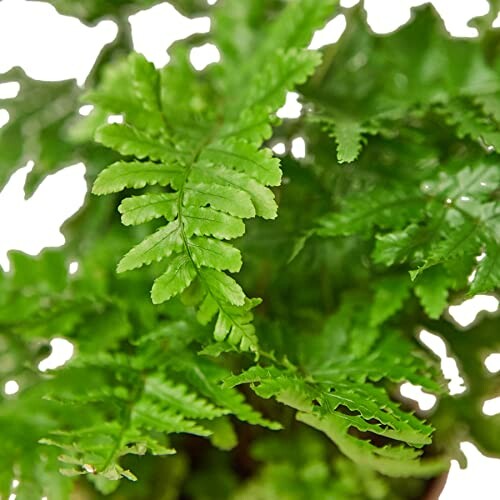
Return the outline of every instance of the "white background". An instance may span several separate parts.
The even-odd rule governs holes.
[[[117,32],[116,24],[109,20],[103,20],[93,27],[84,26],[78,19],[59,15],[50,4],[20,0],[2,0],[0,4],[0,74],[15,66],[20,66],[33,78],[51,81],[73,78],[82,86],[101,48],[114,39]],[[64,238],[60,231],[61,224],[81,207],[86,195],[83,164],[69,166],[45,180],[31,199],[25,201],[23,189],[25,175],[33,165],[29,164],[15,173],[0,195],[0,266],[7,270],[9,266],[7,255],[8,249],[18,249],[34,255],[46,246],[58,246],[64,244]],[[209,18],[188,19],[179,14],[169,3],[164,3],[130,17],[135,48],[158,66],[168,63],[167,49],[172,42],[196,32],[207,32],[210,28]],[[500,500],[500,460],[484,458],[471,443],[463,443],[462,448],[469,460],[469,467],[462,471],[454,461],[441,500]],[[474,37],[477,31],[467,24],[471,17],[485,14],[490,6],[486,0],[433,0],[433,4],[444,20],[446,28],[454,36]],[[365,0],[369,23],[373,30],[380,33],[389,33],[410,19],[411,7],[428,2],[420,0]],[[465,389],[455,360],[448,355],[444,341],[430,332],[421,332],[421,340],[441,358],[443,371],[450,380],[450,391],[457,394]],[[499,300],[490,296],[480,296],[450,309],[450,314],[462,325],[470,324],[480,310],[496,311]],[[312,40],[311,49],[337,41],[345,27],[345,17],[336,15]],[[52,341],[53,353],[39,365],[41,370],[58,366],[68,360],[72,353],[71,343],[55,337]],[[196,69],[203,69],[207,64],[218,60],[217,48],[209,44],[192,51],[192,62]],[[403,395],[417,399],[422,408],[431,408],[435,402],[434,397],[406,383],[402,388]],[[0,85],[0,128],[8,122],[8,113],[1,109],[1,99],[15,94],[17,89],[15,85]],[[279,113],[281,117],[296,117],[301,111],[295,95],[291,93],[284,108]],[[487,360],[486,366],[492,373],[500,370],[500,354],[492,354]],[[292,154],[302,158],[306,153],[306,145],[300,137],[292,146]],[[500,412],[500,400],[486,403],[484,410],[488,415]],[[14,394],[21,389],[13,379],[3,388],[6,395]],[[343,0],[346,7],[356,4],[357,0]],[[285,145],[276,145],[276,152],[283,153]],[[73,264],[71,271],[75,271],[77,264]]]

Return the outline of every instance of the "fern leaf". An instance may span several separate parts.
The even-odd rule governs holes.
[[[449,102],[442,112],[446,117],[448,123],[458,126],[456,132],[459,138],[469,137],[483,145],[500,151],[500,136],[497,123],[490,120],[472,104],[464,99]]]
[[[131,197],[124,200],[119,207],[119,211],[122,215],[122,221],[124,225],[137,225],[154,219],[164,217],[167,221],[172,221],[177,216],[177,208],[175,196],[169,193],[164,193],[160,194],[150,194]]]
[[[420,461],[415,453],[406,448],[393,446],[380,448],[366,441],[359,441],[348,433],[349,426],[342,417],[332,416],[320,416],[310,413],[301,412],[297,415],[297,419],[323,432],[333,440],[344,454],[357,463],[366,465],[384,474],[397,477],[408,477],[412,476],[431,477],[447,469],[449,465],[448,460],[442,458],[430,459]]]
[[[194,421],[185,419],[184,415],[169,412],[159,406],[148,403],[140,403],[135,406],[131,418],[131,425],[146,430],[169,433],[188,433],[199,436],[209,436],[210,432]]]
[[[362,147],[363,139],[362,132],[363,134],[363,129],[358,123],[344,122],[335,125],[335,129],[334,133],[337,143],[337,157],[340,164],[345,162],[349,163],[355,160],[359,155]]]
[[[93,415],[92,420],[80,419],[78,423],[67,422],[63,430],[53,431],[42,442],[48,451],[56,447],[62,450],[59,460],[63,463],[62,471],[66,476],[88,474],[101,484],[102,491],[110,491],[117,486],[105,481],[115,482],[121,478],[135,480],[135,475],[121,465],[122,456],[129,454],[170,454],[174,452],[168,444],[168,436],[172,434],[187,433],[199,436],[210,436],[219,425],[216,421],[226,415],[232,414],[241,420],[275,429],[280,425],[266,419],[244,401],[243,395],[234,389],[222,387],[221,380],[227,371],[211,362],[196,362],[186,347],[192,341],[182,328],[183,323],[168,324],[177,333],[180,345],[176,344],[174,335],[167,335],[170,347],[177,350],[178,356],[168,355],[165,361],[158,353],[165,353],[158,336],[144,335],[145,343],[137,342],[137,350],[132,356],[120,353],[97,356],[79,356],[78,362],[72,366],[87,379],[94,377],[102,381],[100,386],[81,394],[62,394],[55,389],[57,404],[76,408],[82,415]],[[219,436],[213,438],[224,446],[229,446],[229,442]],[[113,404],[102,406],[102,401],[108,401]]]
[[[325,411],[320,412],[326,414],[336,411],[343,404],[355,415],[347,415],[343,418],[360,431],[369,432],[407,443],[418,448],[431,442],[430,436],[432,429],[413,415],[402,410],[399,405],[391,401],[384,390],[368,384],[359,387],[339,382],[335,384],[334,389],[322,395],[320,400]],[[372,419],[378,422],[372,424]]]
[[[224,242],[211,238],[205,238],[201,237],[192,239],[189,244],[189,248],[194,262],[199,266],[203,266],[220,271],[238,272],[242,264],[241,253],[234,247]]]
[[[364,141],[365,143],[364,134],[368,131],[363,125],[353,120],[343,117],[339,117],[332,118],[328,116],[319,116],[311,115],[307,118],[313,123],[320,123],[321,127],[330,137],[335,139],[337,146],[337,159],[339,163],[350,163],[357,159],[361,151]]]
[[[410,187],[403,190],[396,184],[392,190],[382,187],[371,193],[369,198],[348,197],[339,211],[325,215],[318,220],[318,226],[309,233],[325,237],[359,234],[364,237],[371,231],[375,231],[375,247],[371,256],[375,263],[387,266],[408,262],[412,281],[432,267],[449,261],[477,256],[488,241],[495,239],[493,226],[497,211],[497,203],[490,200],[500,179],[500,171],[495,165],[479,164],[473,168],[466,166],[454,174],[439,172],[434,179],[423,182],[420,191]],[[447,289],[453,285],[449,279],[446,287],[441,279],[440,300],[435,297],[426,301],[423,281],[416,292],[425,303],[425,307],[432,318],[439,314],[438,310],[446,304]]]
[[[479,105],[482,109],[485,114],[490,116],[499,123],[500,121],[500,102],[498,93],[487,94],[479,95],[475,96],[474,100],[475,104]]]
[[[181,251],[183,247],[181,228],[177,220],[175,220],[168,225],[162,227],[131,250],[122,258],[117,267],[118,273],[138,268],[155,261],[159,261],[173,254]]]
[[[281,33],[283,20],[279,18],[275,25],[276,33],[270,28],[270,38],[262,42],[270,51],[264,65],[240,90],[230,74],[227,85],[217,116],[203,113],[204,106],[211,98],[195,73],[185,65],[186,53],[178,50],[172,65],[159,73],[138,54],[130,56],[128,73],[134,96],[131,113],[123,109],[127,122],[122,125],[106,125],[98,130],[95,139],[124,155],[147,161],[120,162],[107,168],[97,177],[93,190],[96,195],[115,192],[127,187],[140,188],[148,184],[170,185],[173,192],[129,198],[123,201],[120,207],[124,224],[137,224],[162,216],[170,222],[131,250],[118,264],[118,273],[170,257],[165,273],[156,280],[152,289],[153,303],[161,303],[181,293],[196,279],[204,293],[200,305],[219,315],[216,324],[216,338],[257,350],[257,340],[251,322],[251,308],[245,308],[246,297],[240,286],[224,271],[237,272],[241,266],[241,257],[235,248],[219,241],[237,238],[245,234],[243,219],[256,215],[270,220],[277,216],[277,206],[269,186],[279,186],[281,179],[279,162],[268,149],[260,149],[277,109],[283,104],[286,91],[305,81],[320,61],[319,54],[301,49],[295,44],[283,51],[277,32]],[[193,100],[174,102],[170,94],[178,83],[176,74],[183,74],[185,85],[190,86],[200,105],[198,109],[193,107]],[[136,110],[136,102],[143,102],[144,113],[151,113],[151,123],[146,124]],[[308,27],[297,25],[304,40],[312,36],[313,24],[308,21]],[[294,2],[283,14],[286,19],[304,3]],[[177,123],[166,116],[172,112],[185,116]],[[319,22],[320,16],[317,12],[313,18]],[[105,97],[100,104],[107,106]],[[325,16],[328,9],[321,8]],[[278,44],[272,49],[269,44]]]
[[[421,459],[422,447],[430,443],[432,427],[407,411],[391,400],[381,381],[385,380],[399,383],[408,380],[439,393],[441,388],[428,376],[431,367],[425,362],[412,355],[414,348],[409,340],[388,329],[383,335],[369,326],[370,315],[361,313],[360,305],[366,302],[365,298],[347,295],[338,312],[327,321],[324,331],[315,336],[307,335],[300,347],[302,358],[300,367],[288,363],[287,369],[273,364],[266,366],[256,365],[236,375],[232,375],[224,379],[225,386],[232,387],[247,383],[262,398],[274,398],[278,401],[297,410],[298,419],[326,433],[346,455],[360,465],[365,464],[383,473],[394,476],[431,475],[447,467],[448,460],[445,456],[435,460]],[[382,446],[374,446],[370,440],[373,435],[380,436]],[[320,352],[326,353],[321,359]]]
[[[189,236],[213,236],[218,239],[225,240],[229,240],[234,239],[243,235],[245,231],[245,226],[243,222],[240,218],[225,214],[212,209],[211,207],[186,207],[183,212],[185,220],[185,233]]]
[[[248,404],[240,392],[226,385],[222,385],[222,381],[229,376],[229,372],[220,367],[202,360],[198,359],[197,365],[193,367],[187,360],[180,360],[173,369],[182,371],[185,375],[190,384],[209,400],[218,407],[226,409],[240,420],[255,425],[260,425],[270,429],[277,430],[281,428],[281,424],[269,420],[265,418]]]
[[[158,304],[170,299],[170,298],[179,294],[187,288],[196,276],[196,270],[191,260],[185,255],[179,255],[171,259],[164,274],[157,278],[152,288],[151,295],[154,304]]]
[[[500,259],[500,247],[499,242],[492,239],[490,239],[486,242],[485,255],[484,257],[480,262],[477,268],[476,273],[472,281],[469,293],[471,295],[483,293],[493,290],[498,287],[500,280],[500,271],[499,267]]]
[[[215,301],[226,301],[230,304],[237,306],[242,306],[245,301],[245,295],[242,289],[233,278],[222,272],[215,269],[204,269],[202,272],[202,282],[211,293]],[[224,310],[219,307],[220,313],[222,316],[224,314]]]
[[[96,133],[96,140],[102,144],[117,151],[126,156],[132,155],[140,159],[150,158],[152,160],[162,160],[168,162],[176,159],[176,152],[171,148],[169,144],[151,136],[144,132],[127,124],[112,124],[105,125],[98,129]]]
[[[396,312],[401,309],[405,300],[409,297],[411,282],[408,276],[405,276],[389,276],[381,280],[376,283],[374,301],[371,308],[371,318],[370,325],[376,326],[382,323]]]
[[[371,385],[347,383],[337,380],[330,389],[322,385],[314,385],[312,380],[305,382],[292,373],[274,368],[266,368],[255,366],[240,375],[227,378],[225,382],[229,387],[243,383],[251,383],[256,393],[265,398],[274,397],[280,402],[298,410],[296,418],[326,433],[348,457],[360,464],[368,464],[377,471],[393,476],[420,476],[432,475],[448,466],[448,460],[444,458],[428,461],[420,461],[421,447],[430,443],[432,428],[412,415],[405,412],[389,399],[384,391]],[[397,445],[390,445],[380,448],[353,432],[353,427],[362,433],[369,432],[403,444]]]
[[[415,292],[429,317],[435,319],[439,317],[447,305],[448,293],[448,289],[450,286],[450,281],[448,276],[444,269],[440,266],[436,266],[424,273],[419,279],[415,285]]]
[[[454,175],[450,175],[444,172],[440,173],[438,182],[429,183],[429,191],[439,193],[443,196],[447,196],[450,200],[458,200],[462,197],[472,197],[478,199],[483,199],[497,187],[500,180],[500,173],[499,169],[492,165],[484,164],[479,164],[474,168],[466,167],[460,170]]]
[[[241,173],[233,171],[222,165],[214,165],[200,164],[193,167],[191,179],[196,188],[201,184],[208,183],[218,188],[228,186],[239,191],[250,197],[256,215],[268,219],[274,219],[277,215],[277,205],[275,201],[273,193],[253,178]]]
[[[437,393],[441,391],[435,366],[427,359],[417,355],[418,350],[412,341],[391,328],[385,327],[383,332],[373,325],[373,317],[370,311],[360,313],[362,303],[369,302],[369,298],[361,296],[357,297],[347,295],[343,300],[338,311],[329,318],[320,334],[307,338],[301,346],[302,356],[301,360],[307,370],[319,383],[332,384],[341,379],[346,379],[361,384],[368,380],[377,382],[385,378],[397,383],[408,381]],[[392,277],[387,280],[387,285],[396,279]],[[433,372],[433,378],[424,375]],[[406,276],[406,282],[410,281]],[[324,353],[321,357],[318,353]]]
[[[397,231],[390,233],[375,236],[377,240],[375,249],[373,253],[373,258],[375,262],[390,266],[397,262],[402,262],[406,260],[412,249],[415,240],[420,231],[417,225],[411,225],[401,231]]]
[[[187,386],[179,384],[175,384],[164,378],[157,375],[149,377],[146,381],[144,390],[145,394],[149,394],[160,401],[171,410],[185,415],[192,418],[201,419],[213,419],[229,413],[229,410],[224,408],[218,408],[206,400],[190,392]]]
[[[96,153],[96,149],[88,143],[85,151],[81,151],[67,136],[66,130],[74,119],[80,98],[81,90],[74,80],[48,82],[29,78],[18,65],[5,73],[0,73],[0,84],[15,82],[21,85],[17,97],[0,96],[0,105],[3,111],[9,113],[9,118],[0,128],[0,187],[3,187],[11,175],[30,159],[36,164],[28,174],[24,188],[27,196],[31,197],[45,177],[64,167],[82,160],[82,152],[85,159]]]
[[[361,232],[369,232],[375,227],[384,228],[403,227],[410,218],[414,216],[415,212],[423,208],[423,201],[417,189],[403,190],[396,185],[391,189],[381,189],[373,192],[368,196],[353,196],[344,201],[340,211],[328,214],[319,219],[316,234],[323,236],[349,235]]]
[[[479,253],[480,243],[479,233],[481,229],[480,225],[473,219],[468,217],[460,225],[455,226],[443,224],[440,237],[429,249],[429,255],[424,268],[434,264],[444,262],[467,253],[474,254]],[[418,275],[419,269],[414,274],[414,276]]]
[[[201,207],[210,206],[215,210],[240,218],[251,218],[255,216],[256,212],[253,204],[252,199],[248,193],[239,191],[236,187],[217,185],[205,183],[199,183],[187,186],[185,197],[186,202],[189,206],[196,207]]]
[[[148,114],[147,129],[151,134],[160,133],[164,125],[163,114],[162,116],[159,90],[160,78],[153,64],[147,61],[143,58],[134,54],[130,58],[130,63],[134,94],[141,104],[144,112]]]
[[[181,168],[173,166],[166,167],[165,165],[149,162],[117,162],[102,172],[96,180],[93,186],[93,193],[99,195],[109,194],[119,192],[126,188],[140,189],[147,185],[155,185],[166,186],[176,182],[183,173]]]
[[[279,164],[279,159],[273,157],[271,151],[267,149],[257,150],[249,143],[241,139],[237,141],[231,142],[216,143],[205,150],[200,156],[200,160],[215,164],[221,164],[234,169],[255,179],[269,186],[280,186],[282,173]]]

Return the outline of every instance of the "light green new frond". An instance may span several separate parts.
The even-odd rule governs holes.
[[[252,323],[253,319],[252,309],[261,303],[261,299],[249,299],[245,298],[243,305],[239,307],[229,304],[222,310],[218,314],[214,332],[214,336],[218,341],[229,340],[234,345],[242,344],[242,348],[250,348],[249,344],[255,337],[255,328]],[[216,305],[212,299],[207,297],[201,305],[198,314],[200,322],[205,323],[211,319],[217,312]]]
[[[304,82],[321,60],[319,54],[301,48],[312,35],[315,25],[329,9],[323,8],[305,26],[300,25],[300,38],[303,42],[281,47],[282,28],[270,29],[270,40],[264,39],[261,44],[278,44],[268,55],[258,73],[253,72],[243,86],[236,82],[233,75],[227,75],[226,95],[216,95],[216,89],[201,80],[187,62],[187,53],[182,50],[174,51],[172,64],[160,72],[136,53],[128,58],[128,69],[119,66],[120,74],[128,74],[130,81],[126,93],[133,95],[130,106],[135,112],[135,103],[140,102],[144,112],[151,116],[151,123],[144,123],[141,114],[127,112],[129,105],[124,103],[125,124],[106,125],[97,130],[96,139],[108,147],[139,160],[117,163],[102,171],[96,179],[93,190],[94,194],[108,194],[126,188],[141,188],[147,185],[170,186],[171,191],[123,199],[120,209],[124,225],[138,224],[163,217],[168,223],[146,238],[124,256],[118,265],[118,272],[123,272],[169,258],[165,271],[154,283],[151,295],[154,303],[160,303],[179,295],[193,283],[201,292],[198,305],[203,311],[200,316],[207,318],[217,315],[215,335],[218,340],[226,340],[247,350],[257,350],[257,339],[252,324],[252,307],[238,283],[226,272],[238,272],[242,264],[239,251],[226,241],[241,237],[246,231],[243,219],[257,216],[273,220],[277,214],[277,205],[270,187],[277,186],[282,182],[279,161],[269,149],[261,148],[263,139],[267,138],[276,111],[284,102],[287,91]],[[182,95],[187,95],[186,86],[192,89],[191,98],[184,100],[172,95],[183,77]],[[104,87],[100,104],[106,108],[108,92]],[[294,2],[293,11],[302,6],[303,2]],[[113,112],[117,112],[113,98],[109,96]],[[205,111],[212,105],[217,110],[215,114]],[[289,9],[282,16],[290,17]],[[101,94],[98,88],[93,99]],[[241,61],[245,67],[250,61]]]
[[[217,305],[219,301],[226,301],[230,304],[237,306],[243,306],[245,299],[244,292],[234,279],[222,272],[215,269],[203,269],[202,274],[203,283],[211,292],[211,297]],[[218,306],[220,311],[219,315],[224,314],[223,310]],[[229,315],[228,319],[232,324],[232,319]]]

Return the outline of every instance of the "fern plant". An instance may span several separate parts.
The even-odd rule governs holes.
[[[498,376],[485,371],[484,358],[500,349],[496,314],[484,315],[465,329],[450,317],[448,308],[478,294],[496,294],[499,281],[499,185],[500,61],[498,32],[491,27],[495,11],[475,21],[481,35],[474,39],[451,39],[430,7],[418,10],[408,25],[385,37],[370,32],[362,6],[343,10],[335,0],[221,0],[214,6],[195,0],[171,2],[186,15],[209,15],[212,31],[178,42],[169,50],[170,63],[159,69],[131,48],[127,15],[156,2],[52,1],[59,11],[91,23],[111,15],[119,26],[119,37],[104,51],[83,89],[70,82],[33,82],[19,68],[0,76],[0,82],[16,80],[22,87],[17,98],[1,101],[12,117],[0,131],[0,182],[30,158],[35,164],[26,184],[27,195],[35,192],[41,180],[71,162],[83,160],[91,192],[82,210],[65,224],[66,245],[34,257],[11,251],[11,271],[0,275],[0,369],[3,383],[15,379],[21,390],[3,396],[0,408],[0,497],[32,500],[41,498],[192,499],[417,499],[434,492],[453,459],[461,460],[460,441],[472,440],[483,453],[500,457],[500,417],[482,414],[483,401],[498,395]],[[424,329],[442,337],[466,384],[465,393],[450,395],[436,357],[418,338]],[[348,25],[339,42],[314,51],[309,46],[314,33],[341,12]],[[45,372],[38,368],[56,336],[72,342],[75,353],[66,365]],[[218,47],[221,61],[198,72],[190,63],[190,50],[207,40]],[[399,392],[405,382],[437,396],[435,408],[425,412]],[[278,112],[291,91],[299,94],[303,112],[298,119],[278,119]],[[276,142],[288,145],[300,136],[307,146],[306,158],[274,154]],[[82,104],[93,105],[88,117],[77,113]],[[70,261],[80,263],[76,274],[67,272]],[[122,123],[108,123],[118,114]]]

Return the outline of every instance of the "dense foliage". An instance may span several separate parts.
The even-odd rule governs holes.
[[[132,50],[127,15],[156,2],[52,0],[59,11],[92,23],[106,16],[115,18],[121,34],[101,55],[83,90],[72,81],[53,83],[33,81],[17,68],[0,77],[0,82],[19,81],[20,95],[0,103],[10,113],[11,121],[0,130],[0,184],[29,159],[36,163],[25,188],[29,196],[47,174],[82,160],[91,191],[82,210],[64,226],[67,245],[32,257],[11,251],[12,271],[0,275],[0,370],[2,381],[17,380],[21,391],[3,397],[0,408],[0,497],[7,499],[14,488],[18,500],[83,498],[150,499],[422,499],[435,478],[447,471],[451,459],[461,459],[458,443],[469,439],[488,455],[500,456],[500,415],[484,416],[482,402],[499,394],[498,377],[485,371],[484,357],[500,349],[496,316],[484,316],[464,330],[447,313],[448,306],[480,293],[495,293],[499,283],[500,36],[491,26],[495,11],[475,21],[481,32],[477,39],[452,39],[430,7],[419,10],[409,24],[388,37],[370,33],[362,7],[342,10],[334,0],[220,0],[214,7],[197,0],[171,2],[186,15],[210,15],[212,31],[177,43],[169,51],[172,61],[160,70]],[[437,359],[417,338],[422,328],[440,335],[457,361],[468,390],[450,396]],[[339,42],[314,51],[307,48],[315,31],[343,11],[348,27]],[[56,336],[72,341],[76,353],[67,365],[44,373],[37,368]],[[197,72],[190,63],[190,49],[208,41],[217,45],[222,61]],[[439,397],[434,409],[425,413],[398,391],[407,381]],[[299,93],[303,106],[300,118],[280,120],[276,115],[291,90]],[[288,145],[303,136],[308,152],[303,160],[288,153],[278,158],[271,149],[278,141]],[[77,113],[82,104],[94,105],[89,117]],[[122,115],[123,123],[107,123],[110,115]],[[67,273],[71,261],[80,263],[76,274]]]

